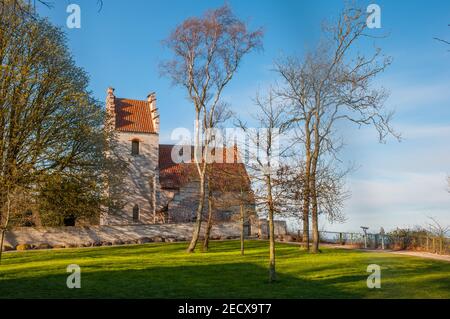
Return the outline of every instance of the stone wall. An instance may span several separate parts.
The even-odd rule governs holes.
[[[183,224],[167,224],[112,226],[108,225],[77,227],[22,227],[8,232],[7,231],[4,246],[15,247],[20,244],[26,244],[38,246],[42,244],[47,244],[51,246],[77,247],[86,246],[96,246],[108,244],[114,244],[133,243],[145,238],[151,239],[155,237],[160,237],[166,239],[182,241],[191,239],[193,223],[185,223]],[[224,223],[222,224],[213,226],[211,238],[216,239],[224,239],[237,238],[240,234],[240,228],[238,223]]]
[[[258,222],[258,226],[256,227],[252,227],[252,232],[256,230],[257,230],[257,236],[261,239],[267,239],[269,236],[269,223],[267,219],[259,219]],[[274,220],[274,232],[276,236],[283,236],[287,234],[287,225],[286,221],[280,220]]]
[[[198,205],[199,193],[199,182],[189,182],[178,190],[174,190],[173,193],[174,194],[172,200],[168,204],[168,221],[177,223],[180,222],[186,222],[194,220],[196,214],[196,210]],[[207,200],[205,203],[203,211],[203,215],[205,216],[207,211]]]
[[[6,233],[4,245],[7,248],[12,249],[19,245],[31,245],[35,247],[77,247],[139,243],[154,241],[182,241],[189,240],[192,234],[193,223],[181,223],[179,224],[162,224],[111,226],[113,225],[61,227],[23,227],[15,229]],[[214,224],[211,233],[211,239],[226,239],[239,238],[241,229],[239,223],[234,222]],[[250,226],[250,235],[257,235],[260,231],[257,224]],[[284,235],[282,227],[276,228],[276,235]],[[204,234],[204,222],[201,234]]]
[[[168,222],[188,222],[194,220],[198,205],[199,193],[199,182],[194,181],[185,184],[178,190],[172,190],[172,198],[168,204]],[[239,192],[224,192],[213,192],[214,217],[217,222],[237,221],[240,217],[240,207]],[[246,216],[256,215],[254,205],[246,205]],[[203,215],[206,220],[208,206],[207,197],[206,197],[203,211]],[[208,189],[206,186],[206,193],[208,193]]]

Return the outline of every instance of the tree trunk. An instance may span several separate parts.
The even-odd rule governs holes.
[[[303,184],[304,191],[303,200],[303,212],[302,216],[303,226],[303,240],[302,240],[305,245],[307,252],[310,248],[309,231],[309,220],[310,198],[310,181],[311,159],[311,149],[310,151],[311,143],[310,130],[309,126],[311,122],[307,119],[305,122],[305,131],[306,135],[305,148],[306,157],[305,162],[305,180]]]
[[[245,227],[245,215],[244,206],[241,202],[240,206],[241,220],[241,234],[240,238],[241,250],[241,255],[244,255],[244,247],[245,233],[244,234]]]
[[[3,249],[3,245],[4,241],[5,233],[9,224],[10,217],[11,213],[11,202],[9,190],[6,195],[6,213],[4,225],[1,225],[2,221],[2,217],[0,214],[0,226],[2,226],[1,232],[0,245],[0,264],[1,264]],[[1,207],[4,205],[0,206]]]
[[[313,185],[312,188],[312,227],[313,239],[312,252],[315,253],[319,252],[319,238],[318,217],[318,210],[317,197],[315,185]],[[313,181],[314,183],[314,179],[313,177]]]
[[[193,235],[191,241],[187,250],[188,253],[192,253],[195,249],[200,235],[202,219],[202,213],[204,205],[205,193],[205,185],[204,176],[200,176],[200,187],[199,202],[196,213],[196,219],[193,231]]]
[[[206,160],[203,164],[204,153],[200,144],[200,109],[196,109],[195,130],[195,138],[194,157],[196,166],[199,176],[200,181],[199,190],[199,201],[196,213],[196,221],[194,226],[192,238],[187,250],[188,253],[192,253],[194,251],[200,235],[202,219],[202,213],[204,205],[205,193],[205,184]],[[198,157],[200,152],[201,158]]]
[[[266,176],[268,193],[268,203],[269,233],[269,241],[270,245],[269,250],[269,282],[272,282],[276,280],[275,256],[275,245],[274,222],[274,210],[272,194],[272,189],[271,180],[270,176]]]
[[[6,230],[4,229],[1,230],[0,247],[0,265],[2,260],[3,247],[4,239]]]
[[[317,104],[316,109],[315,115],[316,119],[314,123],[313,129],[314,133],[314,149],[311,163],[310,180],[310,190],[312,206],[312,216],[313,240],[313,244],[312,253],[319,253],[319,237],[318,214],[318,203],[317,196],[318,198],[316,181],[317,173],[317,166],[319,158],[320,152],[320,136],[319,131],[320,119],[318,111],[320,106],[321,105]]]
[[[269,276],[269,282],[272,282],[276,280],[275,256],[275,244],[274,227],[273,214],[273,210],[269,208],[269,233],[270,249]]]
[[[203,251],[208,251],[209,247],[209,242],[212,225],[213,214],[212,199],[212,193],[210,189],[208,192],[208,215],[207,224],[205,232],[205,236],[203,246]]]
[[[304,199],[303,206],[303,217],[302,215],[303,229],[302,240],[305,245],[305,247],[308,251],[309,249],[309,244],[310,246],[309,237],[309,201],[308,199]]]

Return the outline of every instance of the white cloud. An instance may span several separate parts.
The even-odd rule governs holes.
[[[395,85],[385,86],[389,88],[390,94],[387,105],[392,105],[398,110],[410,110],[419,107],[428,107],[436,104],[450,101],[450,92],[447,81],[442,81],[442,82],[418,85],[407,83],[401,86]]]
[[[424,226],[429,216],[435,217],[444,224],[450,225],[450,196],[446,188],[446,174],[442,173],[429,174],[409,173],[403,173],[379,170],[379,176],[371,180],[365,179],[350,179],[349,185],[353,195],[346,204],[345,210],[348,221],[342,225],[325,225],[329,229],[358,231],[360,225],[365,225],[376,231],[381,226],[388,230],[398,227],[412,227],[416,225]]]
[[[446,206],[450,209],[450,195],[447,191],[446,186],[446,173],[440,173],[428,174],[381,171],[379,177],[372,180],[368,180],[352,179],[349,183],[353,193],[352,199],[349,202],[349,206],[357,209],[368,208],[396,209],[400,207],[427,207]]]
[[[431,138],[446,139],[446,140],[450,139],[450,125],[399,125],[399,131],[404,132],[403,135],[405,139],[412,139]],[[431,143],[435,140],[430,140]]]
[[[416,225],[425,225],[428,216],[434,216],[444,223],[450,225],[450,194],[447,189],[446,178],[450,173],[450,125],[409,125],[397,125],[406,139],[401,143],[390,142],[386,145],[377,144],[371,131],[364,129],[358,134],[354,134],[345,152],[347,158],[355,161],[360,167],[351,177],[347,183],[353,195],[346,204],[345,209],[348,220],[344,225],[325,225],[329,229],[345,231],[349,230],[358,231],[360,225],[366,225],[377,230],[381,225],[387,229],[398,227],[412,227]]]

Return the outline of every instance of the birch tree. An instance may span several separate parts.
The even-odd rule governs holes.
[[[195,17],[189,18],[176,27],[164,44],[172,51],[173,58],[161,65],[162,74],[170,77],[174,85],[181,86],[186,90],[188,99],[192,102],[195,111],[194,158],[199,178],[199,193],[198,204],[192,238],[186,252],[194,252],[200,234],[205,198],[205,182],[207,159],[207,150],[209,146],[208,136],[201,133],[208,128],[201,127],[202,120],[209,114],[213,114],[217,106],[221,101],[222,93],[232,79],[238,68],[243,57],[252,51],[262,47],[262,30],[250,31],[247,25],[236,17],[228,6],[224,6],[217,9],[208,11],[200,18]]]

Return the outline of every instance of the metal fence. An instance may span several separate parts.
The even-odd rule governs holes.
[[[329,231],[320,231],[319,234],[320,242],[330,244],[355,246],[356,247],[374,249],[410,250],[427,252],[445,255],[445,254],[450,255],[450,238],[434,236],[416,236],[412,235],[400,236],[396,236],[367,233],[367,237],[362,233],[335,232]],[[301,239],[302,237],[300,231],[296,236]]]
[[[364,244],[364,235],[360,233],[333,232],[329,231],[320,231],[319,234],[320,242],[325,243],[344,245],[359,245]]]

